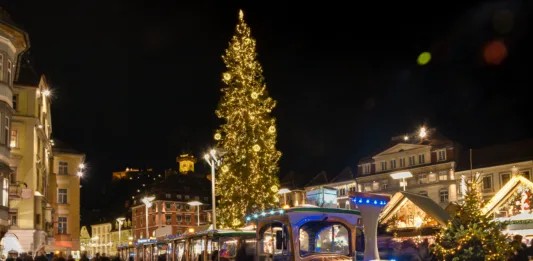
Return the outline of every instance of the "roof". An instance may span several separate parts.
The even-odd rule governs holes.
[[[17,77],[16,77],[15,81],[15,85],[35,86],[36,88],[39,84],[41,76],[34,70],[33,65],[32,58],[29,51],[21,55],[20,60]]]
[[[392,137],[390,142],[387,146],[376,151],[370,155],[359,160],[359,164],[373,162],[373,158],[372,157],[397,145],[401,143],[406,144],[429,145],[429,146],[437,148],[449,146],[455,143],[434,128],[431,129],[427,129],[427,138],[422,139],[418,136],[418,132],[409,133],[402,135]],[[406,142],[405,135],[409,138]]]
[[[340,173],[331,180],[330,181],[329,183],[336,183],[348,181],[354,180],[354,176],[352,171],[350,167],[347,167],[340,172],[342,173]]]
[[[494,166],[519,162],[524,161],[533,160],[533,139],[528,139],[526,140],[516,141],[512,142],[497,144],[476,149],[472,149],[472,168],[474,169]],[[457,171],[468,170],[470,169],[470,150],[466,150],[461,152],[458,158],[458,164]]]
[[[441,207],[438,204],[428,197],[420,195],[405,191],[401,191],[396,193],[392,198],[390,202],[384,208],[380,217],[381,222],[387,221],[389,219],[397,213],[406,200],[410,201],[419,208],[441,225],[445,226],[450,219],[451,221],[451,216]]]
[[[482,213],[485,214],[491,213],[508,200],[508,199],[520,185],[526,186],[533,190],[533,183],[521,175],[517,175],[512,178],[492,197],[485,205],[482,209]]]
[[[322,171],[319,173],[305,185],[305,187],[316,186],[320,185],[324,185],[328,183],[327,175],[325,171]]]
[[[69,145],[61,141],[54,139],[54,143],[53,150],[54,153],[63,153],[70,154],[85,155],[85,154],[78,151],[73,148]]]
[[[292,190],[299,189],[303,189],[305,185],[307,182],[304,175],[299,175],[294,171],[290,171],[290,172],[286,174],[283,178],[280,179],[280,186],[283,188],[287,188]]]

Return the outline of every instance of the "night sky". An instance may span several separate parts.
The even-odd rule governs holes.
[[[310,177],[324,169],[331,177],[347,166],[356,167],[358,159],[386,145],[392,136],[412,131],[423,125],[436,128],[443,134],[468,148],[533,137],[530,89],[533,85],[531,67],[533,43],[531,37],[531,1],[498,1],[483,3],[471,1],[422,2],[396,1],[353,1],[348,6],[330,1],[283,4],[270,1],[249,1],[255,5],[223,2],[202,2],[196,6],[173,3],[178,1],[41,1],[13,0],[3,4],[14,20],[29,32],[35,69],[50,78],[55,97],[52,108],[53,136],[86,153],[89,171],[84,179],[84,204],[99,204],[91,200],[91,188],[111,179],[111,172],[131,167],[175,168],[175,157],[182,152],[191,152],[200,157],[213,143],[213,132],[220,123],[214,113],[220,95],[221,77],[224,67],[221,57],[233,33],[240,8],[244,8],[245,18],[258,42],[259,59],[263,66],[269,92],[279,103],[273,113],[278,119],[278,147],[282,152],[281,175],[293,170]],[[502,41],[507,49],[491,49],[489,63],[483,50],[493,41]],[[417,56],[424,51],[431,52],[433,59],[425,66],[417,65]]]

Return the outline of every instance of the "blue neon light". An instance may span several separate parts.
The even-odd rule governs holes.
[[[354,198],[351,200],[355,203],[362,204],[372,204],[378,206],[383,206],[387,204],[388,202],[384,200],[375,200],[371,201],[371,199],[359,198]]]

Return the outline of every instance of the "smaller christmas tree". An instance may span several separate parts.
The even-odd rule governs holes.
[[[491,220],[490,215],[483,215],[481,212],[483,201],[479,189],[477,180],[471,182],[467,182],[467,190],[464,201],[448,225],[437,234],[435,242],[434,253],[439,260],[453,261],[466,260],[474,261],[505,260],[513,253],[513,247],[509,244],[510,238],[502,233],[505,224]]]

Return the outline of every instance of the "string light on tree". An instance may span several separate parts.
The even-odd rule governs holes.
[[[248,213],[269,209],[275,206],[279,195],[271,189],[279,186],[279,181],[276,176],[278,169],[278,163],[281,153],[276,150],[276,121],[270,114],[276,103],[268,94],[262,72],[262,68],[256,57],[256,42],[252,35],[249,27],[244,20],[244,15],[241,9],[235,33],[222,58],[226,66],[226,70],[222,75],[223,86],[221,100],[216,111],[217,116],[225,121],[213,137],[218,141],[218,146],[228,152],[224,159],[216,185],[216,192],[219,197],[217,216],[223,226],[235,228],[243,225],[243,217]]]
[[[471,182],[466,182],[467,189],[464,201],[459,207],[459,209],[447,226],[438,233],[435,240],[434,254],[441,260],[488,260],[503,261],[512,254],[513,250],[512,246],[508,242],[509,238],[501,232],[506,226],[498,222],[492,221],[490,215],[483,215],[481,211],[481,207],[483,203],[482,197],[478,185],[478,180],[475,179]]]

